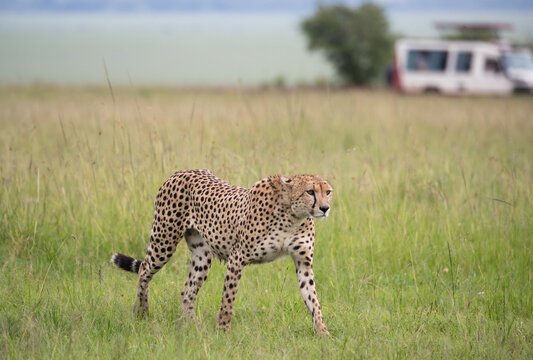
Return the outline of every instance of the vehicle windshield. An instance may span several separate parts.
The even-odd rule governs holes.
[[[503,64],[506,70],[511,69],[516,69],[533,70],[533,56],[529,53],[510,53],[503,56]]]

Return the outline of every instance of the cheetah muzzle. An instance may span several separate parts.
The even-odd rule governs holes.
[[[316,285],[312,268],[315,233],[314,218],[324,218],[329,216],[333,190],[328,182],[316,175],[297,175],[290,177],[276,175],[260,180],[249,189],[228,184],[206,170],[188,170],[174,173],[160,188],[156,197],[154,218],[147,252],[143,261],[118,253],[114,254],[111,260],[119,268],[139,274],[134,312],[140,316],[148,315],[148,304],[149,283],[154,275],[169,261],[180,241],[184,236],[191,255],[189,274],[180,298],[183,311],[192,318],[196,317],[194,304],[199,290],[207,277],[214,256],[227,262],[227,271],[224,283],[221,306],[217,318],[217,329],[229,329],[236,295],[243,268],[248,264],[269,262],[289,254],[294,261],[301,295],[311,314],[315,331],[320,335],[328,335],[315,289]]]

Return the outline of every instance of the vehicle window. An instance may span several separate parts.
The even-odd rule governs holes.
[[[457,56],[456,64],[455,68],[456,72],[469,72],[471,69],[472,57],[472,53],[470,52],[459,52]]]
[[[440,51],[418,50],[410,50],[408,54],[407,69],[414,71],[444,71],[446,68],[448,53],[447,51]]]
[[[533,56],[529,53],[509,53],[502,57],[503,66],[506,70],[511,69],[518,69],[533,70]]]
[[[485,67],[484,65],[485,72],[492,73],[498,73],[502,72],[502,67],[498,58],[486,58],[485,61]]]

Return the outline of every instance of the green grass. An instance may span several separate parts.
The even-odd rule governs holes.
[[[115,89],[114,101],[106,89],[0,88],[0,352],[3,358],[115,358],[119,359],[168,358],[218,359],[229,358],[459,358],[531,359],[533,355],[533,266],[533,101],[529,98],[459,98],[402,96],[381,92],[352,91],[334,92],[276,92],[151,89]],[[310,317],[300,297],[291,259],[246,268],[240,286],[230,333],[216,333],[215,318],[220,302],[225,265],[216,261],[197,301],[198,323],[183,319],[178,297],[187,275],[188,251],[183,243],[169,263],[151,282],[151,318],[138,321],[131,312],[136,290],[136,276],[115,269],[108,261],[115,250],[141,258],[148,242],[155,194],[164,180],[177,169],[208,168],[226,181],[246,187],[271,174],[316,173],[330,180],[336,191],[330,218],[318,223],[314,263],[318,294],[331,337],[315,337]]]

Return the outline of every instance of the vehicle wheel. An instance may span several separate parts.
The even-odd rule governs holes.
[[[433,95],[440,94],[441,92],[438,88],[434,87],[425,87],[423,91],[424,94]]]

